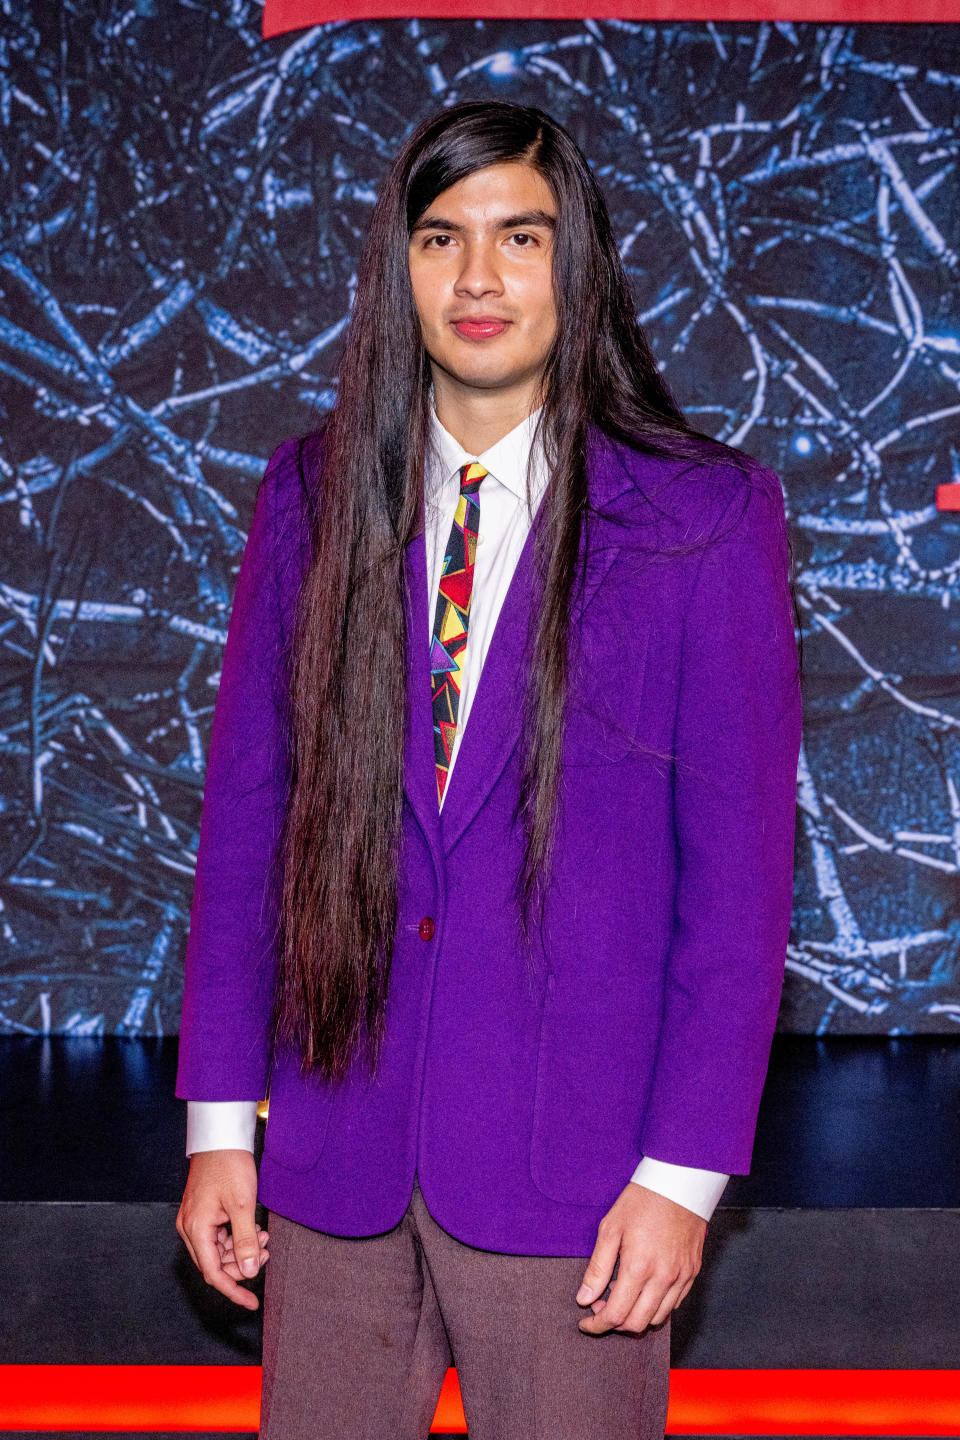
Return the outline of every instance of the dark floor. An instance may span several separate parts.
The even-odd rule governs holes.
[[[960,1205],[960,1036],[890,1037],[842,1037],[776,1036],[761,1108],[751,1175],[732,1177],[721,1202],[725,1206],[914,1206],[956,1208]],[[171,1201],[180,1199],[188,1167],[184,1154],[186,1105],[174,1097],[177,1041],[54,1037],[0,1037],[0,1087],[6,1114],[16,1122],[0,1127],[0,1201]]]

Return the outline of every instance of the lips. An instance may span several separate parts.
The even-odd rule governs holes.
[[[510,322],[493,317],[477,316],[479,317],[465,317],[453,323],[455,330],[464,338],[479,339],[486,338],[498,335],[505,331]]]

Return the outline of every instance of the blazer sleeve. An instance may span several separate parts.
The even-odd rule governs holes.
[[[642,1152],[660,1160],[733,1174],[749,1172],[757,1116],[781,994],[792,909],[797,770],[801,735],[800,679],[789,583],[789,556],[782,486],[774,472],[758,467],[727,508],[716,533],[699,552],[685,611],[675,740],[674,813],[678,876],[655,1070],[642,1130]]]
[[[269,1029],[276,975],[274,933],[277,893],[272,865],[281,825],[289,777],[287,709],[284,690],[289,611],[278,577],[282,572],[288,585],[293,570],[285,543],[281,562],[277,542],[288,527],[277,518],[291,515],[290,496],[298,486],[298,440],[286,441],[272,454],[259,487],[236,584],[210,738],[185,965],[185,979],[175,1094],[180,1098],[213,1101],[262,1099],[267,1090],[269,1051]]]

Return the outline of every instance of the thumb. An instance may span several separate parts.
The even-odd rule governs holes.
[[[610,1281],[619,1251],[620,1235],[609,1235],[599,1236],[585,1271],[582,1284],[576,1296],[576,1303],[583,1305],[590,1303],[600,1295]]]
[[[243,1275],[250,1277],[256,1276],[260,1267],[259,1257],[260,1247],[256,1229],[253,1207],[240,1204],[232,1207],[229,1212],[235,1259]]]

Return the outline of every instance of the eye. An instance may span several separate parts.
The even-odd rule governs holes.
[[[534,245],[538,243],[535,237],[526,232],[516,232],[510,237],[515,240],[520,239],[525,241],[529,241]],[[518,248],[531,248],[530,245],[524,244]]]
[[[429,247],[433,241],[447,241],[451,239],[449,235],[441,232],[428,238],[425,242],[425,247]],[[448,248],[444,245],[438,248]]]

